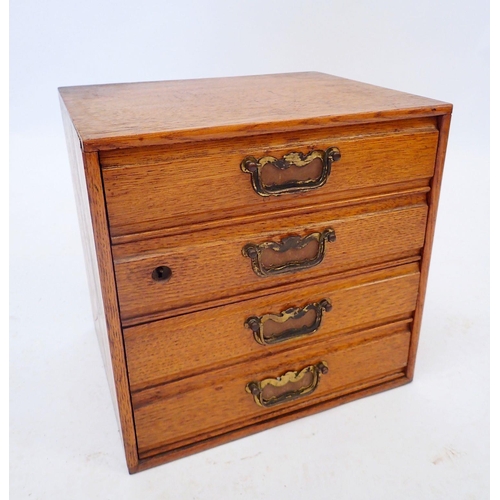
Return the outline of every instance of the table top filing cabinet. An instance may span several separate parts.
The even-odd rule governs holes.
[[[121,429],[129,472],[134,473],[309,414],[407,383],[413,376],[452,106],[447,103],[314,72],[241,77],[67,87],[59,89],[88,272],[95,323]]]

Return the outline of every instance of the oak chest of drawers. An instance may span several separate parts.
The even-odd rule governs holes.
[[[86,256],[96,326],[122,432],[129,471],[134,472],[412,380],[452,105],[315,72],[247,77],[61,88],[60,94]]]

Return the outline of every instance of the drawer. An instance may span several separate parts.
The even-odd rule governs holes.
[[[404,375],[404,369],[407,363],[410,337],[408,325],[392,324],[358,336],[348,343],[327,342],[231,367],[210,372],[137,393],[132,396],[140,458],[187,445],[194,440],[199,441],[290,412]]]
[[[133,392],[212,369],[237,363],[243,360],[254,359],[337,336],[397,319],[410,318],[415,308],[420,275],[418,263],[406,265],[333,281],[323,281],[288,292],[281,293],[154,322],[124,329],[124,335],[130,386]]]
[[[104,151],[100,154],[110,227],[112,237],[179,226],[180,219],[185,224],[203,222],[304,206],[321,201],[351,198],[376,188],[422,179],[428,179],[433,175],[438,135],[435,118],[427,118],[345,127],[215,141],[172,145],[161,148],[141,148]],[[332,148],[337,148],[338,155],[326,154]]]
[[[201,231],[190,235],[182,235],[118,245],[113,248],[118,295],[123,324],[127,326],[160,318],[168,312],[182,307],[191,310],[212,307],[217,300],[229,303],[238,294],[254,292],[259,293],[272,288],[322,276],[333,277],[336,273],[413,256],[417,259],[424,241],[427,213],[426,194],[416,194],[411,196],[396,196],[388,200],[320,211],[301,216],[283,218],[222,229]]]

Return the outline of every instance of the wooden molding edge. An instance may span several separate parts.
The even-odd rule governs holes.
[[[138,463],[138,452],[126,364],[124,344],[121,326],[108,223],[101,172],[97,153],[82,153],[80,140],[72,123],[62,99],[61,104],[65,131],[68,147],[74,188],[83,246],[95,325],[113,402],[117,416],[124,445],[128,470],[136,470]]]
[[[437,212],[439,201],[440,190],[441,186],[451,118],[451,111],[450,114],[443,115],[438,120],[438,127],[440,132],[436,157],[435,172],[432,180],[430,193],[428,195],[428,202],[429,208],[427,222],[426,232],[421,262],[421,275],[410,345],[406,376],[412,381],[414,375],[416,356],[423,314],[424,302],[425,297],[435,229]]]

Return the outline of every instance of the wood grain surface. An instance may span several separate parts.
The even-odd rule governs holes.
[[[206,374],[170,383],[151,390],[138,393],[133,397],[139,452],[141,457],[156,453],[166,446],[174,448],[193,440],[197,440],[226,432],[236,427],[247,425],[296,408],[303,404],[313,404],[333,397],[341,390],[371,381],[375,384],[379,378],[392,373],[399,374],[406,365],[410,338],[407,325],[401,324],[378,329],[371,339],[352,338],[350,343],[340,343],[333,340],[294,350],[224,369],[212,371]],[[244,390],[248,382],[278,377],[291,370],[297,371],[322,361],[327,362],[329,372],[322,376],[314,393],[301,399],[272,408],[264,408],[257,405],[250,394]]]
[[[100,154],[112,237],[164,227],[172,227],[188,217],[190,222],[207,222],[225,217],[228,212],[234,217],[250,213],[254,214],[309,204],[313,199],[316,203],[338,198],[349,199],[351,190],[429,178],[433,175],[438,135],[434,118],[400,121],[361,127],[346,127],[274,136],[260,136],[238,139],[175,145],[164,148],[140,148],[105,152]],[[279,158],[290,152],[324,151],[333,146],[339,147],[342,155],[341,160],[333,163],[326,185],[308,192],[266,197],[259,196],[252,187],[249,174],[241,171],[240,164],[246,156],[272,156]]]
[[[228,429],[223,433],[211,436],[192,442],[188,442],[173,449],[166,446],[164,451],[160,451],[147,457],[141,457],[136,471],[141,471],[185,457],[253,434],[320,412],[331,409],[344,404],[407,384],[411,381],[400,371],[373,380],[369,380],[361,384],[336,392],[335,397],[312,404],[300,406],[294,410],[266,419],[262,419],[244,426]]]
[[[134,472],[410,381],[413,377],[452,108],[449,104],[315,72],[216,79],[85,86],[59,89],[84,245],[97,332],[122,431],[128,468]],[[244,157],[282,156],[289,153],[306,153],[338,147],[342,155],[323,186],[308,192],[266,197],[256,195],[249,175],[239,169]],[[337,240],[325,243],[324,259],[312,268],[275,276],[258,276],[241,249],[247,244],[277,243],[291,235],[304,236],[333,229]],[[274,315],[293,307],[303,307],[327,298],[333,309],[323,313],[320,328],[313,334],[271,346],[258,344],[244,322],[251,316]],[[299,370],[324,360],[329,368],[314,393],[272,408],[261,408],[245,390],[245,384]],[[282,255],[266,249],[268,263],[295,255],[315,254],[314,242],[309,247]],[[170,280],[153,280],[153,271],[162,265]],[[290,169],[288,177],[305,172]]]
[[[449,104],[426,98],[320,73],[293,73],[289,74],[174,81],[69,87],[58,89],[70,113],[85,151],[112,149],[134,146],[142,146],[220,137],[246,136],[253,134],[319,128],[336,124],[363,123],[405,117],[436,116],[452,111]]]
[[[416,263],[337,280],[328,280],[284,293],[274,294],[251,300],[124,329],[130,383],[132,392],[152,386],[204,372],[246,360],[261,358],[337,336],[350,334],[360,329],[388,322],[395,318],[410,318],[415,308],[419,279],[419,265]],[[252,331],[243,325],[248,317],[270,313],[278,313],[292,307],[302,306],[328,298],[332,305],[332,311],[324,313],[318,331],[308,336],[273,345],[261,345],[255,341]]]
[[[173,221],[173,226],[166,226],[166,219],[151,220],[125,226],[127,233],[111,236],[112,244],[119,245],[126,243],[137,242],[174,235],[189,234],[209,229],[226,228],[274,219],[292,217],[298,215],[306,215],[312,212],[331,209],[337,207],[355,206],[372,202],[387,200],[405,195],[413,195],[419,193],[428,193],[430,189],[430,179],[424,178],[394,184],[380,185],[340,192],[330,192],[326,203],[319,190],[314,197],[307,197],[307,201],[301,197],[295,198],[296,202],[286,207],[282,204],[280,209],[265,211],[253,211],[247,210],[244,215],[238,214],[233,210],[227,210],[217,219],[200,221],[199,214],[186,215]],[[205,216],[206,220],[211,216]]]
[[[436,159],[435,175],[432,180],[431,190],[428,194],[429,212],[426,228],[425,245],[422,252],[421,271],[421,276],[414,324],[412,332],[411,344],[406,376],[411,380],[413,379],[415,367],[417,349],[422,320],[424,303],[431,257],[437,214],[441,185],[443,177],[444,164],[451,120],[451,113],[440,118],[439,123],[440,134],[439,139],[439,144]]]
[[[138,464],[138,458],[135,429],[132,412],[128,375],[125,359],[124,345],[120,321],[109,233],[100,167],[96,153],[81,153],[79,141],[63,103],[61,102],[62,111],[69,154],[76,200],[83,245],[95,327],[111,392],[113,403],[119,423],[124,445],[127,464],[130,472],[134,472]]]
[[[423,242],[427,213],[425,195],[419,194],[353,207],[339,208],[328,211],[234,227],[230,230],[209,230],[190,236],[181,236],[120,245],[113,248],[121,314],[124,320],[136,319],[136,323],[145,321],[148,315],[191,304],[199,304],[199,308],[205,308],[208,301],[236,296],[242,292],[265,290],[281,285],[321,276],[332,275],[346,270],[419,254]],[[258,277],[252,269],[250,258],[242,255],[242,249],[246,244],[276,241],[292,234],[306,235],[323,231],[328,228],[334,228],[336,235],[336,242],[326,243],[324,260],[315,267],[293,273],[267,277]],[[172,271],[172,278],[165,282],[152,279],[152,271],[159,266],[168,266]]]

